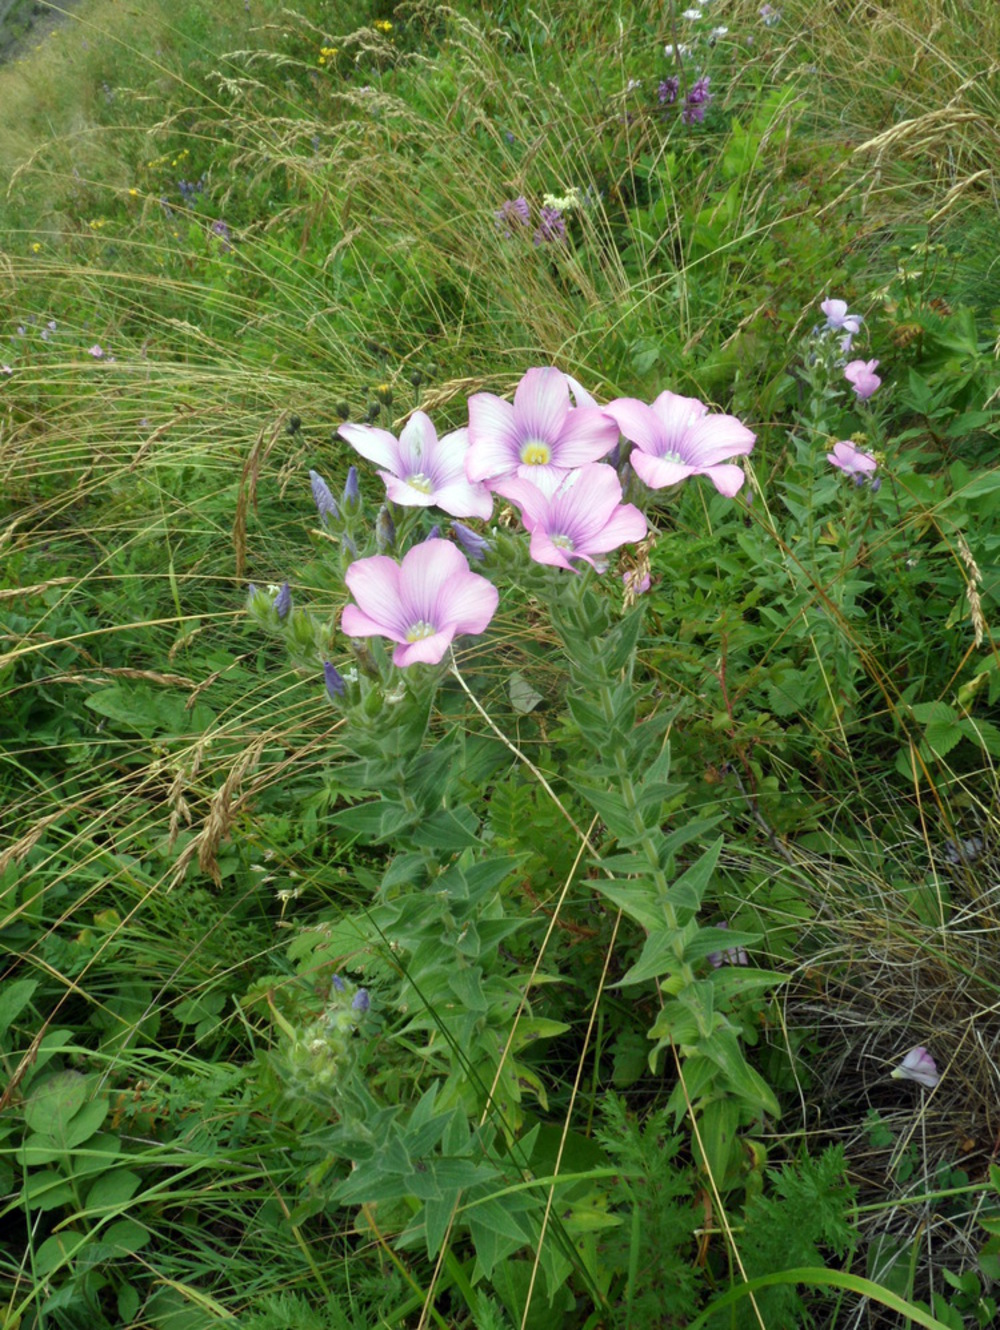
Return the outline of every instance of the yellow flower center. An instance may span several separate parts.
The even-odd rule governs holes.
[[[572,552],[573,548],[572,540],[566,535],[552,535],[550,538],[553,544],[558,548],[567,552]]]
[[[523,464],[531,466],[549,464],[552,455],[549,445],[541,441],[528,441],[521,450],[521,460]]]
[[[437,631],[434,625],[426,621],[419,621],[408,629],[406,636],[407,643],[410,643],[427,638],[434,635]]]
[[[427,495],[431,495],[433,486],[430,477],[422,473],[414,473],[406,478],[406,483],[421,493]]]

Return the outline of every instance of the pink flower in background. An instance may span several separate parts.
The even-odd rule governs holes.
[[[471,481],[492,483],[495,479],[513,474],[554,487],[560,473],[600,459],[616,445],[618,432],[614,421],[594,404],[594,399],[557,368],[529,368],[517,386],[512,404],[491,393],[476,393],[468,399],[470,445],[466,461],[466,472]],[[579,406],[570,405],[570,392]]]
[[[834,466],[851,476],[863,476],[873,474],[877,468],[876,460],[872,455],[860,449],[852,441],[840,441],[834,445],[833,451],[827,454],[827,460]]]
[[[756,436],[734,416],[712,415],[701,401],[665,391],[650,406],[635,399],[623,398],[615,400],[604,409],[617,423],[624,437],[636,444],[629,460],[636,474],[653,490],[676,484],[692,475],[706,474],[719,491],[728,497],[736,496],[745,479],[742,468],[726,461],[731,457],[748,454],[754,446]]]
[[[847,302],[839,299],[831,298],[822,302],[820,307],[826,318],[826,326],[828,330],[836,331],[852,335],[860,331],[862,317],[848,312]]]
[[[866,400],[878,389],[882,381],[880,377],[874,372],[880,361],[876,359],[869,361],[856,360],[847,364],[844,369],[844,376],[852,386],[859,400]]]
[[[105,353],[102,347],[99,344],[95,344],[88,348],[88,354],[94,358],[97,359],[103,358]]]
[[[900,1065],[891,1074],[892,1078],[910,1080],[915,1082],[928,1089],[936,1087],[940,1079],[934,1060],[924,1046],[918,1046],[908,1052]]]
[[[418,409],[405,425],[398,440],[388,431],[370,425],[346,423],[338,431],[360,454],[383,469],[378,472],[386,486],[388,500],[403,506],[439,507],[455,517],[473,516],[488,520],[492,513],[492,497],[484,485],[471,482],[466,476],[466,460],[468,449],[468,431],[464,428],[439,438],[429,417]]]
[[[739,966],[748,966],[750,962],[746,949],[742,946],[736,946],[723,950],[709,953],[707,959],[716,970],[724,965]],[[716,926],[720,929],[729,930],[728,922],[722,921]]]
[[[452,542],[433,538],[413,546],[400,563],[382,554],[359,560],[348,567],[344,579],[357,604],[347,604],[341,618],[341,630],[350,637],[383,636],[397,643],[392,662],[402,668],[418,662],[433,664],[440,661],[456,635],[483,633],[498,605],[498,590],[486,579],[471,572],[465,556]]]
[[[592,557],[605,554],[627,542],[640,540],[646,534],[646,519],[634,505],[621,503],[622,488],[615,470],[607,465],[593,462],[565,474],[550,493],[529,480],[518,477],[503,478],[494,483],[496,492],[511,500],[519,508],[524,525],[531,535],[530,554],[536,562],[574,570],[570,559],[582,559],[597,567],[600,561]]]

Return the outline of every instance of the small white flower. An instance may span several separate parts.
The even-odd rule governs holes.
[[[664,48],[664,53],[668,59],[685,58],[691,55],[693,48],[688,44],[681,43],[676,45],[667,43]]]
[[[936,1088],[940,1078],[934,1059],[923,1046],[917,1046],[908,1052],[900,1065],[891,1074],[892,1078],[911,1080],[928,1089]]]
[[[702,17],[701,10],[696,8],[683,11],[682,17],[689,20],[694,21],[699,19]]]
[[[717,26],[711,30],[711,37],[716,38],[722,37],[728,34],[729,30],[727,26]]]

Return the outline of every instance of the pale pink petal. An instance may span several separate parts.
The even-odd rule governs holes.
[[[474,484],[463,477],[444,484],[434,492],[433,500],[436,505],[453,517],[476,517],[487,521],[493,514],[493,500],[490,491],[482,484]]]
[[[529,440],[553,443],[558,439],[570,407],[567,381],[563,373],[554,367],[528,369],[515,390],[514,410],[520,445]]]
[[[362,615],[375,624],[380,624],[385,635],[399,641],[404,640],[409,623],[405,619],[400,592],[400,567],[390,557],[379,555],[356,561],[345,572],[345,583],[353,596]],[[350,635],[350,630],[345,627],[344,631]]]
[[[603,529],[622,497],[621,484],[613,467],[599,463],[593,463],[569,473],[549,502],[549,514],[545,524],[548,532],[567,535],[573,541],[574,551],[579,546],[589,550],[591,539]]]
[[[527,530],[532,531],[536,524],[544,520],[549,508],[549,495],[531,479],[511,476],[502,478],[494,483],[493,488],[496,493],[509,500],[518,507]],[[530,468],[531,470],[548,472],[551,468]]]
[[[465,461],[466,473],[470,481],[477,482],[513,472],[520,460],[519,444],[513,405],[492,394],[479,392],[468,399],[469,422],[468,430],[469,448]]]
[[[574,572],[578,571],[569,560],[571,553],[555,545],[550,535],[541,525],[532,530],[529,551],[532,561],[545,565],[560,567]],[[593,560],[584,555],[588,562],[593,563]]]
[[[687,433],[684,441],[683,456],[690,465],[700,467],[712,466],[730,457],[749,454],[755,445],[755,435],[735,417],[727,415],[707,415],[695,423]]]
[[[644,452],[654,455],[658,452],[663,438],[663,431],[659,419],[650,406],[634,398],[621,398],[613,401],[605,408],[605,412],[614,419],[622,435]]]
[[[400,464],[396,473],[404,477],[413,474],[429,475],[436,459],[438,441],[435,428],[431,420],[424,412],[417,410],[408,420],[400,434],[398,448]]]
[[[665,460],[637,450],[631,454],[629,461],[636,474],[650,489],[659,489],[674,485],[684,480],[694,473],[694,468],[679,462]]]
[[[586,390],[582,386],[577,380],[568,374],[564,376],[572,394],[576,407],[597,407],[598,404],[595,398]]]
[[[614,419],[602,410],[587,408],[571,409],[567,414],[558,443],[553,451],[553,463],[563,468],[572,468],[594,462],[607,455],[618,441],[618,427]]]
[[[707,415],[709,408],[700,400],[665,391],[653,401],[652,410],[660,421],[667,444],[664,451],[672,451],[676,440],[684,435],[698,421]]]
[[[485,578],[473,573],[466,568],[464,575],[454,578],[447,588],[447,603],[441,607],[446,615],[445,623],[453,626],[456,634],[478,634],[484,631],[495,614],[498,605],[499,595],[497,588]]]
[[[430,507],[434,505],[437,501],[435,496],[408,483],[407,479],[402,479],[387,471],[380,470],[378,474],[385,484],[388,501],[404,506]]]
[[[395,473],[399,472],[399,443],[393,435],[385,430],[362,424],[345,423],[341,425],[338,432],[357,452],[368,460]]]
[[[708,466],[703,473],[710,478],[718,491],[726,497],[732,498],[738,493],[745,481],[745,474],[738,465],[722,465]]]
[[[625,504],[615,509],[600,532],[596,533],[587,543],[587,549],[594,553],[606,553],[618,548],[624,544],[641,540],[647,532],[647,520],[640,510],[632,504]]]
[[[393,664],[399,667],[406,667],[415,663],[435,664],[440,661],[455,635],[455,628],[449,627],[430,636],[418,639],[411,643],[401,643],[395,647],[393,655]]]
[[[384,622],[382,618],[377,620],[368,615],[353,603],[348,603],[342,611],[340,627],[342,632],[349,637],[358,638],[372,636],[382,636],[394,641],[401,642],[405,640],[405,634],[398,629]]]

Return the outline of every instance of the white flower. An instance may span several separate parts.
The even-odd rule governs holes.
[[[692,21],[700,19],[702,17],[701,10],[696,8],[683,11],[682,17]]]
[[[664,48],[664,53],[668,59],[685,58],[691,55],[693,48],[688,44],[681,43],[676,45],[667,43]]]
[[[711,37],[716,38],[722,37],[728,34],[729,30],[727,26],[717,26],[711,30]]]
[[[912,1080],[928,1089],[936,1088],[940,1078],[934,1059],[923,1046],[917,1046],[908,1052],[900,1065],[891,1074],[892,1078]]]

